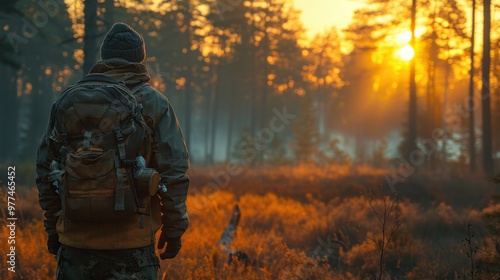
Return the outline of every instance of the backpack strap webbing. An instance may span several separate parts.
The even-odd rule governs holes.
[[[121,211],[125,210],[125,190],[124,181],[125,179],[122,172],[120,166],[119,168],[120,162],[119,158],[115,156],[116,175],[117,177],[117,185],[115,189],[115,203],[114,210]]]
[[[115,163],[117,179],[117,183],[115,195],[115,203],[114,210],[125,210],[124,199],[125,192],[124,181],[124,177],[121,170],[121,161],[126,159],[126,154],[123,135],[119,126],[116,126],[114,130],[115,134],[119,157],[115,156]]]

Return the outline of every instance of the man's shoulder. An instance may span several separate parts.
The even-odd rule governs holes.
[[[167,97],[166,97],[157,89],[150,84],[149,83],[145,83],[140,85],[139,86],[138,84],[137,89],[132,89],[132,91],[136,97],[150,98],[154,98],[163,99],[168,102]]]
[[[150,84],[146,84],[141,86],[138,90],[134,92],[134,96],[136,97],[137,103],[143,105],[143,115],[157,121],[169,110],[170,104],[166,96],[165,96],[159,91]]]
[[[138,89],[134,91],[134,95],[139,103],[146,102],[149,100],[153,100],[159,102],[164,102],[168,103],[168,98],[164,95],[158,90],[150,84],[149,83],[145,83],[141,85],[140,84]]]

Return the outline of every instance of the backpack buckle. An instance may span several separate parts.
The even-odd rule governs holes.
[[[126,157],[126,153],[123,135],[120,127],[118,125],[116,126],[115,126],[114,130],[117,141],[117,145],[119,153],[119,156],[120,160],[124,160]]]
[[[114,129],[115,135],[116,135],[116,139],[121,142],[122,141],[124,140],[122,132],[120,127],[118,126],[117,125]]]
[[[136,160],[121,160],[121,166],[124,167],[135,167],[137,163],[136,164]]]

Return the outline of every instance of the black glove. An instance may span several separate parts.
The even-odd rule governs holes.
[[[176,256],[179,252],[182,246],[181,239],[181,237],[179,237],[171,238],[167,237],[166,231],[162,230],[158,243],[158,249],[162,249],[165,245],[166,242],[167,244],[166,248],[164,252],[160,254],[160,258],[163,260],[168,259],[172,259],[176,257]]]
[[[50,254],[56,255],[58,251],[61,244],[59,242],[59,237],[57,233],[53,233],[55,234],[51,234],[48,236],[47,247]]]

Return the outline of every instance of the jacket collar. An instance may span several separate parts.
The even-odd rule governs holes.
[[[106,75],[116,80],[124,82],[127,87],[132,88],[136,86],[141,83],[147,83],[150,79],[150,75],[145,65],[138,63],[130,62],[126,60],[114,58],[101,61],[95,64],[88,73],[101,73]]]

